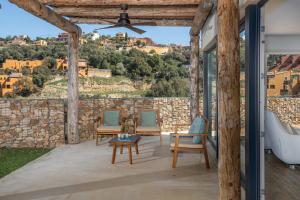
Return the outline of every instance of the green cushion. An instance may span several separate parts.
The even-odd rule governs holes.
[[[105,111],[104,114],[104,126],[119,126],[119,111]]]
[[[196,117],[193,122],[189,130],[189,133],[192,134],[203,134],[205,131],[205,121],[204,119],[200,117]],[[193,139],[193,143],[198,144],[201,142],[201,137],[199,136],[194,136]]]
[[[156,112],[149,111],[147,112],[141,112],[141,126],[144,127],[155,127],[157,126],[156,121]]]

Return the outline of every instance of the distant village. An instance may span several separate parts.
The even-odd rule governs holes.
[[[90,41],[98,42],[99,48],[107,48],[119,51],[128,51],[132,49],[137,49],[145,52],[149,54],[153,54],[164,55],[176,48],[181,48],[181,46],[173,45],[159,45],[153,42],[153,40],[149,38],[142,38],[128,37],[127,33],[118,33],[112,37],[100,37],[99,32],[91,32],[93,33],[83,34],[80,40],[80,44],[82,45]],[[32,82],[32,74],[35,68],[41,66],[44,62],[44,60],[23,60],[5,59],[0,69],[2,69],[2,73],[0,73],[0,96],[3,97],[23,89],[27,84]],[[9,41],[0,40],[0,48],[3,48],[8,45],[12,45],[43,46],[59,44],[67,45],[68,41],[68,33],[61,33],[55,38],[38,38],[33,41],[28,38],[28,36],[24,35],[12,37]],[[103,77],[107,78],[112,77],[112,73],[110,69],[100,69],[89,67],[88,62],[83,59],[79,59],[78,64],[78,72],[79,77]],[[55,59],[55,68],[66,75],[68,70],[68,61],[66,57],[65,59]],[[21,72],[25,68],[28,70],[29,74],[25,75]]]

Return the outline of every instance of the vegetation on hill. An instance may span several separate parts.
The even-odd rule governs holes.
[[[135,82],[140,81],[152,85],[152,86],[148,92],[142,94],[142,95],[153,96],[188,96],[188,84],[189,72],[187,66],[189,63],[189,49],[174,49],[174,51],[161,56],[153,52],[150,54],[140,51],[134,48],[130,50],[116,50],[116,48],[109,48],[101,46],[101,41],[109,38],[102,36],[101,38],[95,41],[89,40],[80,47],[79,57],[87,60],[90,67],[102,69],[111,69],[114,76],[124,76]],[[43,88],[46,81],[50,80],[52,76],[61,73],[55,69],[55,59],[61,58],[65,58],[67,54],[67,50],[66,45],[57,42],[47,46],[42,46],[30,45],[26,46],[12,45],[8,45],[0,50],[0,64],[4,62],[6,59],[29,60],[45,60],[42,66],[34,70],[32,77],[33,83],[39,88]],[[108,37],[118,46],[126,45],[126,41],[122,40],[123,41]],[[22,72],[24,75],[29,73],[25,68]],[[11,71],[3,73],[11,73]]]

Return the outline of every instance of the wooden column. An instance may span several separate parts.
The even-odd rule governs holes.
[[[219,152],[219,176],[220,200],[241,200],[240,169],[240,72],[239,49],[239,0],[219,0],[217,9],[218,15],[218,75],[219,117],[219,145],[220,143]]]
[[[78,128],[78,104],[79,100],[78,79],[78,57],[79,39],[79,35],[74,33],[73,34],[69,34],[68,51],[68,124],[67,129],[68,143],[71,144],[76,144],[80,142],[80,140]]]
[[[191,34],[190,36],[191,40],[190,39],[191,51],[191,60],[190,79],[190,112],[191,122],[199,113],[199,95],[200,97],[199,90],[199,35],[195,35]]]
[[[200,31],[204,24],[212,8],[212,4],[210,0],[202,0],[198,7],[193,20],[192,26],[190,32],[191,57],[191,65],[190,76],[191,80],[190,85],[190,113],[191,122],[198,115],[200,110],[199,106],[200,94],[203,90],[203,70],[200,66],[200,62],[199,64],[200,59],[199,48],[200,48],[199,43],[199,37]]]

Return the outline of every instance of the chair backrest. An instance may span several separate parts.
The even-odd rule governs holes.
[[[160,115],[159,110],[151,109],[141,109],[140,111],[139,109],[136,116],[137,120],[137,126],[153,127],[158,125],[159,124],[158,120],[160,119]]]
[[[119,126],[121,125],[121,121],[123,117],[123,113],[122,109],[106,109],[101,112],[101,120],[100,124],[102,125],[109,126]]]
[[[198,117],[202,117],[200,118],[204,119],[205,123],[205,130],[204,128],[205,131],[203,132],[208,134],[209,124],[209,120],[200,113],[199,113],[195,116]]]

